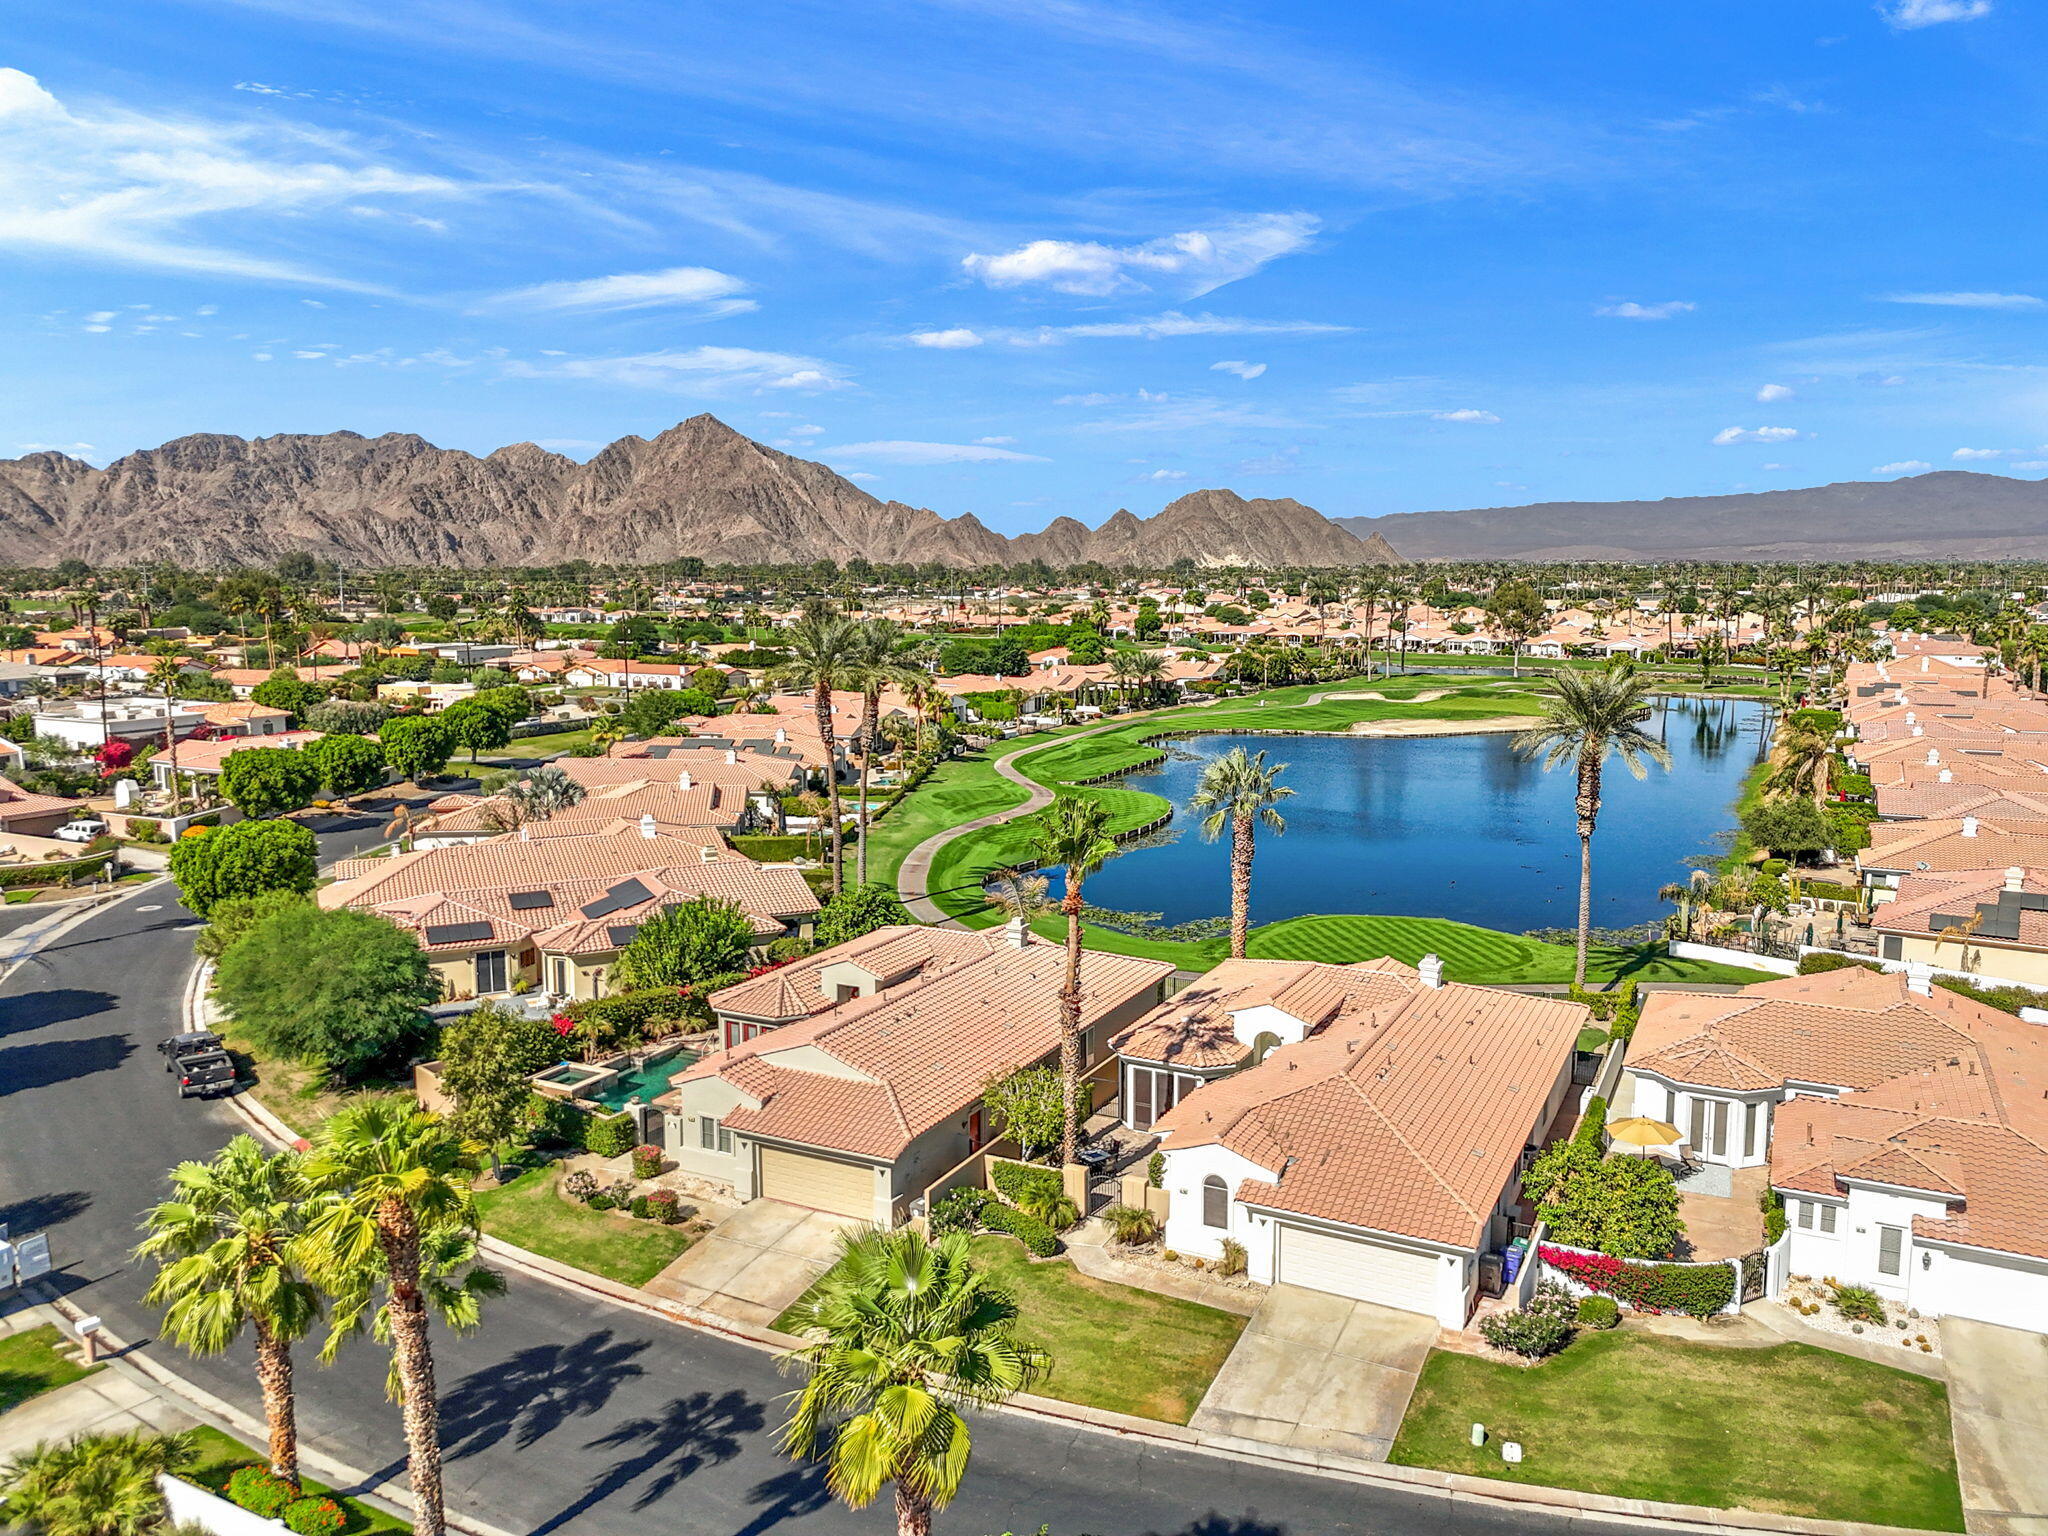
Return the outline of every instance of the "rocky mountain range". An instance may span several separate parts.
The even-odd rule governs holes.
[[[1941,471],[1881,482],[1843,482],[1804,489],[1628,502],[1555,502],[1512,507],[1339,518],[1337,522],[1363,537],[1383,536],[1411,559],[1795,561],[2048,558],[2048,483],[1972,472]]]
[[[1006,539],[969,514],[953,518],[871,495],[825,466],[769,449],[705,414],[649,438],[623,437],[583,463],[523,442],[480,457],[401,433],[369,438],[351,432],[254,438],[201,433],[127,455],[102,469],[53,451],[0,462],[0,564],[49,565],[71,556],[107,566],[157,560],[210,568],[269,563],[296,550],[357,567],[544,565],[576,558],[641,565],[694,556],[711,563],[805,563],[822,559],[977,566],[1039,559],[1056,568],[1085,562],[1158,569],[1186,557],[1200,566],[1351,566],[1399,561],[1382,538],[1356,536],[1293,499],[1246,500],[1222,488],[1190,492],[1148,519],[1121,509],[1095,529],[1063,516],[1039,532]]]

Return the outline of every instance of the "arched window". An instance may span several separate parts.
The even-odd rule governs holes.
[[[1228,1186],[1220,1176],[1211,1175],[1203,1180],[1203,1221],[1206,1226],[1221,1229],[1228,1229]]]
[[[1268,1030],[1257,1035],[1253,1043],[1251,1053],[1251,1063],[1255,1065],[1264,1060],[1267,1055],[1281,1044],[1279,1037]]]

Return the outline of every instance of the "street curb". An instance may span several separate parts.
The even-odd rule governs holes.
[[[1136,1439],[1223,1459],[1255,1462],[1279,1470],[1300,1472],[1498,1510],[1565,1513],[1599,1524],[1655,1523],[1676,1532],[1762,1532],[1777,1536],[1945,1536],[1921,1529],[1775,1515],[1764,1512],[1643,1501],[1374,1462],[1348,1456],[1237,1438],[1022,1393],[992,1411],[1122,1439]],[[530,1279],[629,1308],[645,1316],[714,1335],[773,1355],[801,1346],[801,1338],[719,1317],[694,1307],[661,1300],[483,1234],[480,1253]],[[261,1137],[284,1148],[301,1144],[298,1134],[244,1092],[229,1097],[227,1106]],[[193,966],[184,993],[185,1023],[199,1028],[199,1002],[211,961]],[[449,1523],[482,1536],[509,1536],[484,1524],[450,1517]],[[357,1485],[367,1485],[367,1475],[350,1470]],[[183,1389],[197,1401],[209,1400],[195,1389]],[[243,1417],[221,1405],[235,1422]]]
[[[157,889],[162,881],[153,881],[110,894],[104,893],[63,903],[47,904],[66,915],[38,937],[33,948],[25,950],[11,960],[0,961],[0,980],[4,980],[22,965],[32,960],[53,941],[68,934],[91,917],[132,898]]]

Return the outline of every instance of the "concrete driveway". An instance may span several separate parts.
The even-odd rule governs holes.
[[[733,1320],[760,1326],[768,1326],[828,1267],[836,1253],[839,1232],[862,1225],[853,1219],[763,1199],[744,1205],[646,1285],[648,1292]]]
[[[2048,1536],[2048,1459],[2041,1450],[2048,1442],[2048,1339],[2039,1334],[1956,1318],[1941,1320],[1943,1351],[1948,1367],[1952,1421],[1966,1525],[1972,1536]]]
[[[1190,1422],[1205,1434],[1320,1451],[1371,1462],[1384,1463],[1438,1329],[1433,1318],[1285,1285],[1273,1287],[1253,1317]]]

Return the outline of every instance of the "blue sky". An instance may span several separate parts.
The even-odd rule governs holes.
[[[1771,488],[1955,467],[2048,474],[2042,20],[2023,0],[1670,0],[1665,5],[1432,0],[1206,6],[1059,0],[758,0],[743,6],[650,0],[24,0],[0,41],[0,269],[9,365],[0,370],[0,455],[53,446],[99,461],[188,432],[408,431],[476,452],[527,439],[576,455],[708,409],[747,433],[857,476],[871,491],[1016,531],[1067,513],[1090,523],[1210,484],[1302,500],[1334,515]]]

